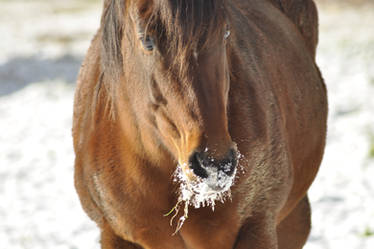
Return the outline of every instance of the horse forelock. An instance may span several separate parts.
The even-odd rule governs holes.
[[[156,27],[156,33],[158,37],[158,42],[163,49],[165,53],[172,55],[174,64],[181,66],[185,64],[193,54],[193,52],[197,52],[209,46],[210,42],[221,38],[223,30],[223,26],[225,21],[225,0],[154,0],[155,4],[153,8],[153,14],[149,20],[149,25]]]
[[[167,33],[171,37],[175,38],[174,40],[170,39],[170,41],[181,44],[173,44],[179,46],[190,46],[191,43],[199,42],[203,39],[207,39],[207,36],[217,34],[217,32],[224,21],[225,11],[224,0],[155,0],[154,14],[158,15]]]

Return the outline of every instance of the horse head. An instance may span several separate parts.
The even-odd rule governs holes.
[[[196,206],[206,202],[213,201],[229,190],[235,177],[238,154],[236,146],[232,140],[228,128],[228,95],[230,87],[230,78],[228,58],[228,47],[230,31],[223,0],[181,0],[177,1],[165,0],[147,1],[143,0],[125,1],[112,1],[103,16],[104,27],[103,52],[102,57],[105,73],[113,75],[113,79],[123,79],[116,87],[116,92],[125,92],[139,126],[143,129],[152,129],[152,140],[157,140],[157,145],[167,150],[179,165],[180,170],[178,176],[188,191],[183,198],[188,199],[194,198]]]

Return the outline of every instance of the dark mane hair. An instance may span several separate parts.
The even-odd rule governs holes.
[[[225,0],[153,0],[151,4],[148,0],[139,0],[138,6],[145,6],[151,10],[140,11],[140,19],[144,20],[147,30],[154,32],[156,42],[160,47],[162,53],[174,55],[172,63],[180,66],[179,71],[183,71],[182,65],[186,62],[194,49],[203,49],[209,39],[222,34],[223,30],[222,26],[225,20]],[[128,6],[125,0],[106,0],[104,4],[104,11],[102,19],[102,41],[101,64],[103,72],[111,76],[115,82],[120,78],[123,68],[123,60],[121,52],[121,43],[124,33],[125,6]]]
[[[102,47],[101,52],[101,62],[102,72],[107,75],[111,75],[115,81],[119,80],[120,76],[122,73],[123,64],[123,60],[121,52],[121,43],[123,34],[124,24],[124,12],[125,0],[105,0],[104,5],[104,10],[102,15],[101,24],[102,39],[101,42]]]

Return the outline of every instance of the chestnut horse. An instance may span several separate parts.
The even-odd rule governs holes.
[[[325,145],[327,110],[326,89],[314,59],[317,40],[317,13],[313,0],[105,0],[100,29],[94,38],[80,72],[75,99],[73,129],[75,155],[75,184],[84,210],[101,228],[101,244],[103,249],[251,249],[298,249],[303,247],[310,231],[310,209],[307,192],[318,171]]]

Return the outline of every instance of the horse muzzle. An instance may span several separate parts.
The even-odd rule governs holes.
[[[207,151],[203,152],[195,152],[190,156],[189,161],[189,167],[196,176],[202,181],[206,183],[211,190],[219,192],[228,190],[232,185],[236,170],[238,162],[238,153],[236,149],[230,149],[222,159],[217,159],[209,155]]]

